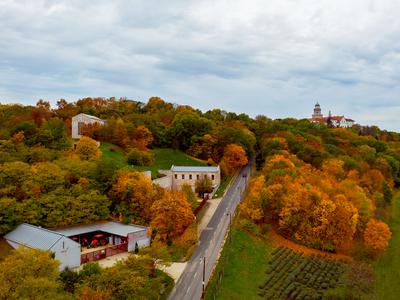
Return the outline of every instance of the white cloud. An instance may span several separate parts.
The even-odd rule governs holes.
[[[272,117],[307,117],[312,110],[314,102],[318,100],[324,110],[346,115],[366,124],[378,124],[384,128],[400,130],[400,121],[392,115],[398,106],[400,72],[400,2],[396,0],[342,0],[196,1],[98,1],[94,5],[87,1],[16,1],[0,0],[0,102],[33,102],[40,98],[56,100],[62,97],[73,100],[85,96],[123,96],[144,101],[150,96],[158,95],[169,101],[189,104],[205,109],[216,107],[252,114],[265,114]]]

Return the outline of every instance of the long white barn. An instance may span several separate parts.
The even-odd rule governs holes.
[[[15,229],[4,236],[5,240],[14,248],[22,246],[49,251],[53,253],[55,258],[61,262],[60,269],[73,268],[77,267],[84,263],[97,260],[123,252],[130,252],[142,247],[150,246],[150,240],[147,227],[135,225],[127,225],[112,221],[93,224],[62,228],[51,230],[25,223],[21,224]],[[99,240],[98,236],[103,236],[104,245],[96,244],[92,249],[89,243],[95,239]]]

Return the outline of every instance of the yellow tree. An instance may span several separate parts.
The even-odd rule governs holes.
[[[248,163],[248,159],[245,150],[241,146],[234,144],[229,144],[224,150],[224,156],[223,156],[221,161],[221,165],[226,174],[230,175]]]
[[[58,268],[59,264],[56,260],[52,259],[50,253],[45,251],[23,247],[14,251],[0,263],[0,299],[60,299],[62,294],[59,294],[60,286],[58,280],[59,272]]]
[[[78,142],[75,151],[77,155],[78,155],[81,160],[93,160],[97,159],[101,156],[101,152],[98,145],[96,141],[88,137],[84,136],[82,136]]]
[[[158,239],[165,240],[176,237],[182,234],[189,225],[192,224],[195,218],[192,212],[190,204],[183,193],[179,192],[172,192],[166,191],[162,197],[156,201],[154,203],[151,209],[152,215],[151,227],[155,228],[157,231]]]
[[[261,222],[264,218],[264,210],[267,204],[266,193],[264,185],[265,178],[264,176],[260,176],[251,180],[249,187],[249,191],[244,202],[240,206],[242,213],[248,218],[256,222]]]
[[[379,252],[384,251],[387,247],[392,234],[388,225],[381,221],[374,219],[370,219],[364,232],[364,242],[366,246],[374,251]]]
[[[155,193],[151,180],[143,174],[139,172],[122,172],[117,178],[112,189],[118,203],[119,203],[121,212],[125,213],[129,212],[134,213],[145,219],[146,221],[150,220],[151,211],[151,207],[154,201]]]

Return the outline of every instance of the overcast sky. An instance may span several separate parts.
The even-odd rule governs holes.
[[[183,1],[70,1],[20,1],[0,0],[0,103],[33,103],[42,98],[54,103],[61,98],[73,101],[86,96],[121,97],[145,102],[151,96],[159,96],[170,102],[192,105],[203,110],[218,108],[252,115],[263,114],[273,118],[296,117],[310,117],[315,101],[320,102],[323,113],[351,117],[361,124],[378,125],[386,129],[400,131],[400,0],[339,0]]]

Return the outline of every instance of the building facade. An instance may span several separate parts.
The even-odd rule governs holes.
[[[101,119],[94,116],[89,115],[81,113],[73,117],[72,118],[72,138],[74,139],[78,139],[81,137],[82,133],[82,129],[84,125],[93,124],[100,124],[98,125],[103,126],[105,125],[105,121]]]
[[[213,189],[215,189],[220,185],[221,177],[221,172],[219,166],[174,166],[174,164],[171,168],[171,183],[172,189],[177,190],[181,189],[182,185],[187,184],[191,186],[193,190],[195,190],[196,182],[207,177],[212,183]]]

